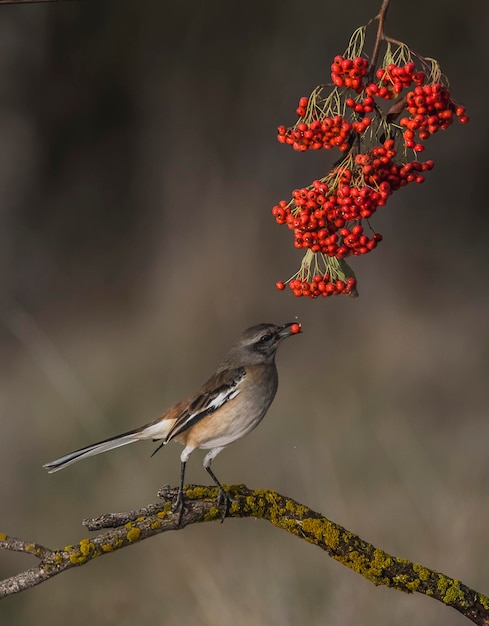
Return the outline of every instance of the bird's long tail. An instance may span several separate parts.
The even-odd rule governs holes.
[[[53,473],[65,468],[78,461],[92,456],[100,454],[109,450],[124,446],[145,438],[140,428],[99,442],[72,452],[53,461],[44,465],[43,468],[47,469],[49,473]]]

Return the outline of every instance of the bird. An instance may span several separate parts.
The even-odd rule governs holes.
[[[203,466],[219,490],[218,495],[218,505],[224,504],[222,521],[228,512],[231,499],[211,468],[212,461],[227,446],[243,437],[255,428],[265,416],[276,394],[278,386],[278,374],[275,362],[276,350],[283,340],[301,332],[301,323],[291,322],[280,325],[262,322],[245,330],[223,358],[214,373],[197,392],[167,409],[159,418],[140,427],[79,449],[42,466],[50,473],[57,472],[83,459],[142,440],[151,440],[160,442],[151,456],[173,439],[183,444],[184,448],[180,456],[180,478],[179,487],[173,510],[181,512],[178,520],[182,520],[185,470],[191,453],[197,448],[208,450],[203,461]]]

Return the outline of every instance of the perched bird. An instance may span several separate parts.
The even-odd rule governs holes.
[[[299,323],[288,323],[281,326],[263,322],[245,330],[220,363],[214,375],[193,395],[169,408],[157,419],[141,427],[77,450],[43,466],[50,473],[58,471],[82,459],[142,440],[162,441],[153,454],[174,438],[185,446],[180,456],[181,464],[179,492],[174,508],[183,511],[183,488],[186,464],[192,452],[197,448],[209,450],[204,459],[203,465],[219,489],[219,502],[225,502],[224,517],[229,505],[229,497],[211,468],[212,461],[225,447],[244,436],[257,426],[265,415],[277,391],[278,377],[275,361],[276,351],[282,340],[302,331]]]

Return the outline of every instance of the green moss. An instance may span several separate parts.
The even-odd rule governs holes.
[[[128,530],[128,531],[126,536],[129,542],[135,542],[139,540],[141,534],[141,530],[139,528],[133,527]]]

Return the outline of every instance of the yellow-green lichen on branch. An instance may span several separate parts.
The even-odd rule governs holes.
[[[82,555],[84,556],[88,556],[91,552],[95,550],[95,544],[88,539],[82,539],[79,543],[79,549]]]
[[[185,496],[190,499],[205,499],[211,497],[209,491],[210,491],[208,487],[200,487],[196,486],[194,487],[189,487],[185,488]]]
[[[37,546],[34,544],[27,544],[25,548],[27,552],[31,552],[35,557],[36,555],[39,559],[40,558],[43,550],[41,546]]]
[[[411,579],[408,575],[404,574],[400,574],[394,576],[392,580],[394,587],[399,590],[403,591],[407,593],[412,593],[416,591],[421,583],[419,579]]]
[[[215,506],[211,506],[209,510],[204,516],[204,521],[213,521],[217,519],[221,519],[222,515],[222,513],[219,509],[219,508]]]
[[[430,577],[432,573],[429,569],[419,564],[413,564],[413,569],[414,571],[417,575],[420,581],[427,581]]]
[[[393,560],[391,556],[382,550],[376,548],[373,553],[373,557],[370,562],[370,566],[369,568],[370,572],[373,576],[380,577],[384,573],[385,569],[389,568],[393,564]]]
[[[245,500],[247,506],[252,514],[253,515],[259,518],[263,518],[265,514],[267,507],[266,499],[262,496],[262,492],[255,492],[255,494],[246,497]]]
[[[70,564],[71,563],[74,565],[80,565],[86,562],[87,561],[87,557],[82,555],[81,552],[74,552],[69,555]]]
[[[438,588],[443,594],[443,602],[450,605],[455,604],[465,607],[469,606],[470,602],[465,597],[458,580],[454,580],[447,578],[439,573]]]
[[[324,543],[333,551],[337,549],[340,541],[340,532],[337,526],[325,518],[313,518],[309,517],[301,520],[300,525],[303,531],[313,538],[315,544]]]
[[[131,527],[128,531],[126,535],[128,541],[132,543],[138,541],[140,537],[141,533],[140,529],[136,527]]]
[[[305,506],[301,504],[296,503],[288,498],[285,504],[285,510],[291,512],[295,516],[302,518],[308,514],[310,510]]]
[[[366,578],[376,585],[392,585],[391,581],[388,577],[383,576],[384,570],[392,565],[392,558],[382,550],[376,549],[371,556],[362,552],[356,551],[350,551],[345,559],[341,556],[336,556],[335,558]]]
[[[7,535],[4,533],[0,533],[0,541],[1,539],[3,541],[7,539]]]
[[[489,598],[483,594],[477,593],[477,600],[481,605],[484,609],[489,610]]]
[[[94,557],[99,555],[100,553],[96,551],[95,544],[89,539],[82,539],[76,548],[74,546],[70,546],[68,550],[64,549],[71,554],[69,554],[69,559],[71,563],[75,565],[79,565],[85,563],[89,558],[87,557]]]

